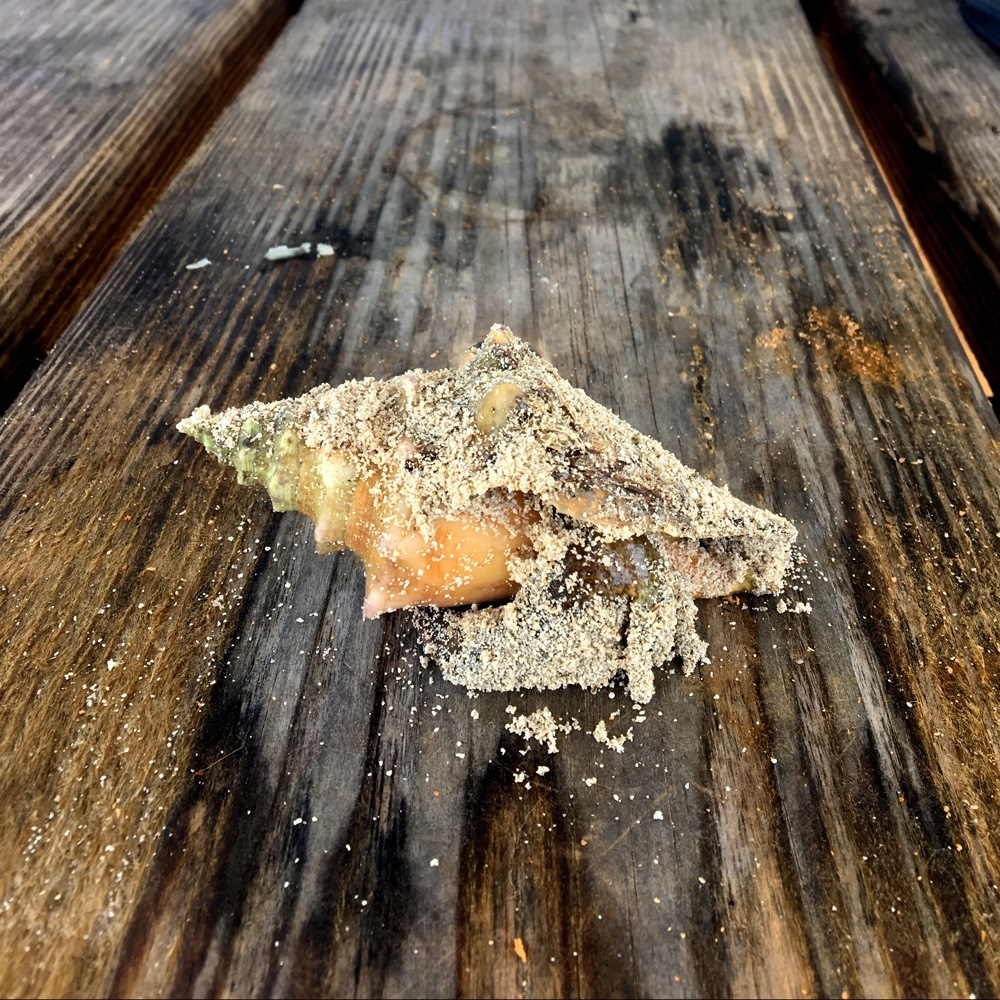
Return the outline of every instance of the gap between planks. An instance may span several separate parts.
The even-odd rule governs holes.
[[[181,55],[171,61],[121,122],[99,144],[82,170],[50,195],[9,243],[0,249],[0,273],[8,287],[0,299],[0,415],[7,410],[98,285],[116,263],[133,235],[224,111],[248,83],[304,0],[264,0],[227,9],[211,20]],[[80,212],[73,205],[85,195],[90,211]]]
[[[866,88],[864,58],[860,41],[842,24],[833,22],[838,15],[833,8],[816,0],[800,0],[807,20],[816,36],[818,48],[829,69],[839,91],[902,222],[984,394],[994,402],[993,384],[998,374],[986,351],[992,337],[992,317],[982,317],[976,301],[976,289],[982,270],[977,255],[964,236],[960,222],[938,203],[931,190],[935,178],[920,176],[920,164],[908,167],[907,151],[893,134],[895,112],[891,98],[870,81]],[[920,195],[927,196],[937,212],[924,213],[917,202]]]

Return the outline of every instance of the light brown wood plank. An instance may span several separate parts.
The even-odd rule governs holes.
[[[797,4],[379,3],[359,9],[330,0],[305,6],[0,424],[0,581],[3,588],[0,851],[0,992],[13,994],[222,995],[989,995],[1000,989],[996,919],[998,788],[998,489],[996,424],[829,78]],[[473,700],[422,668],[407,614],[360,621],[361,572],[350,557],[315,556],[306,519],[280,514],[171,428],[197,403],[230,404],[300,392],[319,382],[450,362],[494,321],[507,321],[574,380],[697,468],[800,525],[809,615],[778,614],[772,598],[700,606],[713,661],[691,679],[665,673],[641,723],[619,692],[489,695]],[[577,717],[583,726],[552,756],[504,732],[507,704]],[[598,747],[585,732],[617,708],[636,738],[620,756]],[[263,263],[271,244],[329,241],[337,256]],[[183,264],[204,255],[213,266],[189,273]]]
[[[996,318],[1000,310],[1000,55],[973,33],[963,21],[957,3],[911,0],[886,4],[870,0],[835,0],[829,3],[807,3],[825,49],[903,212],[985,377],[994,388],[1000,381],[1000,354],[997,347]]]
[[[6,407],[117,256],[137,224],[251,72],[286,22],[291,5],[285,0],[185,0],[175,3],[93,0],[32,4],[6,0],[0,4],[0,313],[0,406]]]

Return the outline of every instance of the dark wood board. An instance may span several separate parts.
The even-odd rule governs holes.
[[[932,0],[804,0],[853,109],[885,170],[886,177],[905,217],[940,282],[941,289],[991,386],[1000,385],[1000,353],[996,336],[997,316],[1000,312],[1000,55],[971,31],[961,17],[958,4]]]
[[[2,0],[0,11],[0,409],[7,406],[112,263],[132,231],[255,67],[286,22],[292,5],[288,0],[59,0],[36,3]]]
[[[330,0],[306,4],[0,424],[0,597],[3,601],[0,840],[0,993],[16,995],[993,995],[1000,989],[997,917],[1000,716],[997,426],[794,3],[371,3],[363,9]],[[641,723],[620,691],[468,696],[423,668],[407,613],[362,623],[360,569],[351,557],[315,556],[306,518],[271,514],[269,503],[172,429],[193,407],[278,398],[326,381],[450,363],[495,320],[507,322],[595,397],[739,495],[788,515],[801,529],[805,614],[778,614],[775,598],[701,602],[700,621],[713,661],[691,678],[665,672]],[[504,731],[508,704],[581,720],[554,756]],[[264,263],[271,244],[330,242],[336,256]],[[620,708],[610,730],[636,733],[621,756],[598,746],[586,732]]]

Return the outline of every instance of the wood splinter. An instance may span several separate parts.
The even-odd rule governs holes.
[[[441,661],[446,677],[476,689],[551,688],[575,682],[593,688],[624,672],[633,698],[642,703],[653,695],[653,667],[679,654],[688,672],[704,657],[705,646],[694,631],[694,598],[780,590],[797,530],[784,518],[744,503],[690,470],[660,446],[573,387],[504,326],[494,326],[486,340],[455,369],[411,372],[379,382],[371,378],[316,388],[301,397],[236,408],[214,415],[204,405],[177,426],[235,469],[240,482],[264,484],[276,510],[300,510],[313,520],[318,552],[348,548],[359,556],[366,572],[365,617],[408,607],[429,608],[416,618],[426,650]],[[480,609],[477,603],[508,602]]]

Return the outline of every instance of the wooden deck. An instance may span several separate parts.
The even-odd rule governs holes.
[[[261,57],[248,55],[238,92],[143,218],[115,229],[108,271],[60,331],[19,339],[17,367],[41,344],[54,345],[0,421],[0,774],[0,994],[15,996],[989,996],[1000,992],[1000,798],[1000,488],[998,428],[925,263],[900,217],[801,7],[792,0],[636,3],[306,0]],[[706,475],[797,523],[804,562],[793,593],[812,613],[779,613],[775,597],[700,602],[699,621],[713,661],[688,679],[666,669],[642,714],[618,691],[513,692],[472,698],[422,666],[408,613],[361,620],[362,571],[352,556],[316,556],[307,519],[281,514],[173,428],[190,410],[297,394],[321,382],[450,364],[494,322],[506,322],[577,384]],[[580,720],[554,755],[505,731],[508,705]],[[25,330],[33,323],[24,271],[0,271],[0,292]],[[265,262],[271,245],[328,242],[335,255]],[[600,719],[635,738],[617,755],[588,735]],[[31,215],[18,193],[2,239]],[[111,192],[90,195],[94,219]]]

